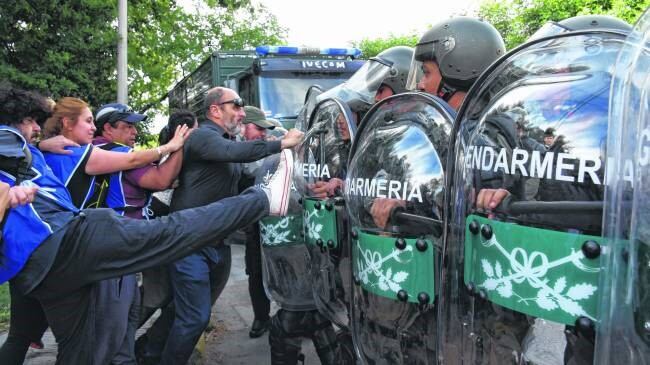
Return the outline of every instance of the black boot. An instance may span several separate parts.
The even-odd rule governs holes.
[[[261,336],[269,329],[270,323],[270,319],[262,320],[255,319],[252,324],[251,329],[249,333],[250,338],[257,338]]]

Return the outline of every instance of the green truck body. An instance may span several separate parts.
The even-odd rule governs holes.
[[[225,86],[236,90],[247,104],[260,107],[268,117],[277,119],[287,128],[292,127],[298,112],[304,103],[305,94],[310,86],[318,85],[325,90],[344,82],[363,65],[363,61],[351,59],[345,56],[268,54],[262,55],[251,49],[251,51],[216,51],[195,70],[179,82],[169,93],[169,110],[183,108],[192,110],[201,120],[204,113],[203,101],[207,90],[216,86]]]

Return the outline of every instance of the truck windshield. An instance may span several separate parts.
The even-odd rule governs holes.
[[[260,103],[262,109],[266,112],[271,112],[270,117],[274,118],[289,117],[295,117],[303,106],[305,95],[309,87],[313,85],[319,85],[325,90],[329,89],[347,80],[350,75],[338,75],[332,78],[322,78],[306,77],[296,78],[298,77],[284,76],[280,77],[261,76],[259,79]]]

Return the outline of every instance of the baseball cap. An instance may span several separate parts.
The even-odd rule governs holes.
[[[119,103],[110,103],[102,106],[97,110],[95,118],[95,123],[99,130],[106,123],[113,123],[118,121],[122,121],[134,124],[147,119],[147,116],[142,114],[136,113],[127,105]]]
[[[268,120],[262,110],[256,107],[252,106],[245,106],[244,108],[246,116],[243,122],[245,124],[252,123],[260,127],[272,130],[276,127],[275,124]]]

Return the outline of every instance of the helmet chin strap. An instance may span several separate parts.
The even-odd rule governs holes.
[[[436,94],[445,101],[447,101],[448,102],[451,97],[457,92],[457,89],[447,84],[446,84],[443,79],[440,83]]]

